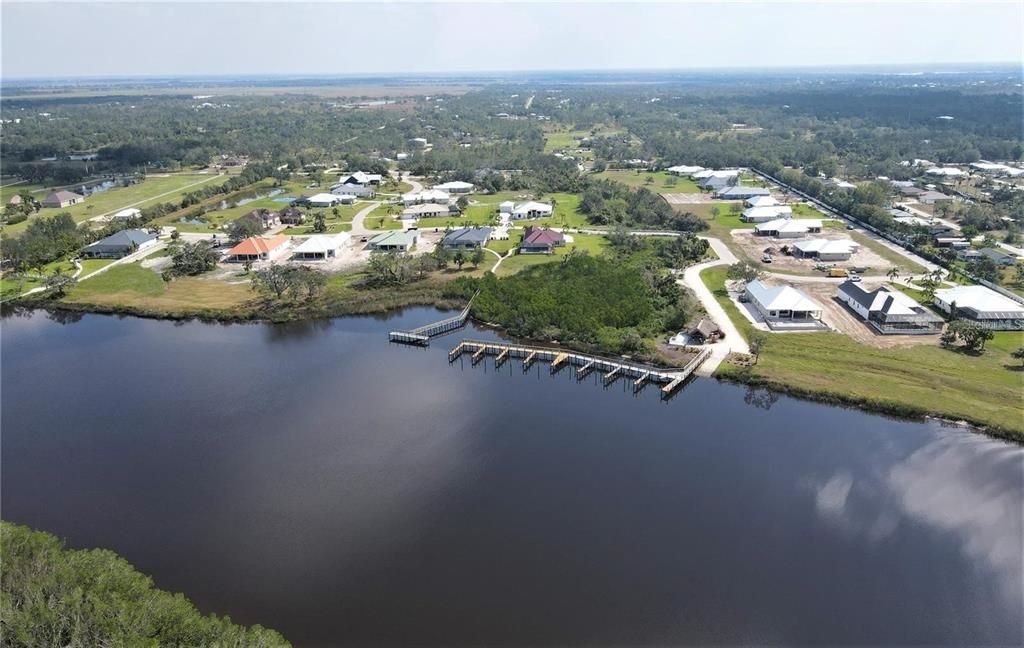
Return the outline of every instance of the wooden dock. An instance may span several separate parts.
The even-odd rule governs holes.
[[[472,302],[476,295],[475,293],[469,303],[458,315],[407,331],[389,331],[389,341],[393,342],[423,346],[428,346],[431,338],[449,333],[464,327],[469,318]]]
[[[549,361],[552,374],[565,366],[576,367],[576,377],[580,380],[593,370],[603,371],[602,382],[606,387],[621,377],[631,379],[634,392],[639,392],[649,383],[659,384],[663,398],[670,397],[712,353],[710,348],[703,349],[680,370],[668,370],[557,349],[519,345],[502,342],[490,342],[471,340],[464,340],[449,351],[449,361],[453,362],[465,352],[471,353],[474,367],[484,356],[495,356],[496,367],[512,358],[522,358],[525,373],[536,360]]]

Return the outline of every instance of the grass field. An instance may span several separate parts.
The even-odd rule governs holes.
[[[643,187],[660,194],[671,193],[702,193],[695,181],[685,177],[676,177],[664,171],[657,172],[626,170],[613,170],[595,173],[593,177],[614,180],[634,188]],[[648,178],[654,179],[652,183],[647,182]]]
[[[6,206],[8,200],[13,196],[25,191],[34,193],[35,197],[40,200],[45,197],[43,185],[26,183],[14,184],[11,186],[0,187],[0,206]],[[18,181],[13,179],[9,182],[14,183]]]
[[[227,181],[228,177],[209,174],[175,174],[164,176],[149,176],[141,183],[127,187],[118,187],[89,196],[81,203],[63,209],[57,208],[45,208],[27,221],[6,227],[3,232],[8,235],[15,235],[24,230],[33,218],[67,212],[78,222],[131,207],[143,208],[156,204],[168,202],[179,203],[183,195],[204,186],[222,184]]]
[[[132,306],[151,309],[200,309],[204,308],[225,309],[245,303],[253,296],[247,285],[230,283],[199,278],[181,278],[167,284],[156,272],[142,267],[137,262],[117,266],[93,278],[78,284],[70,290],[64,301],[76,303],[116,306]]]
[[[748,340],[756,334],[764,339],[757,364],[748,371],[752,376],[769,382],[804,390],[858,399],[878,404],[917,408],[948,418],[964,418],[1024,433],[1024,410],[1020,396],[1024,383],[1024,373],[1018,369],[1020,362],[1011,358],[1010,353],[1024,344],[1024,332],[998,332],[981,355],[973,355],[932,345],[882,349],[861,345],[838,333],[773,334],[756,331],[726,295],[724,287],[726,267],[706,269],[700,276],[741,332]],[[746,369],[723,364],[716,375],[742,377]]]
[[[364,226],[369,229],[378,230],[393,230],[402,228],[401,222],[393,215],[389,211],[389,206],[385,204],[381,204],[366,216],[364,220]],[[365,208],[365,203],[356,209]]]
[[[518,246],[523,236],[523,232],[514,230],[509,232],[509,238],[506,240],[490,240],[486,247],[502,255],[506,254],[510,250]]]
[[[556,249],[555,253],[550,255],[515,255],[504,260],[496,271],[496,275],[500,277],[513,274],[527,267],[558,261],[574,250],[584,251],[592,255],[601,255],[609,243],[605,237],[597,235],[573,234],[573,242]]]

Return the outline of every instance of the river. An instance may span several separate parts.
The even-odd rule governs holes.
[[[1018,644],[1022,635],[1021,553],[1024,449],[956,427],[897,420],[698,378],[667,403],[652,386],[635,396],[623,380],[605,389],[596,375],[577,383],[570,369],[553,376],[542,363],[524,374],[517,360],[495,371],[492,357],[473,368],[468,357],[449,366],[445,351],[461,337],[489,337],[471,328],[421,349],[388,345],[386,330],[423,324],[437,316],[431,309],[410,309],[392,319],[363,317],[280,326],[181,323],[92,315],[56,319],[43,313],[7,317],[2,324],[2,503],[4,519],[53,532],[75,547],[107,547],[123,555],[164,589],[183,592],[202,610],[277,629],[298,646],[363,645],[884,644]]]

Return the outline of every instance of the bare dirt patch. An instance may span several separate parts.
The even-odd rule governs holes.
[[[669,204],[676,205],[682,205],[703,204],[715,202],[726,204],[722,201],[716,201],[710,193],[663,193],[662,196]]]
[[[850,309],[836,299],[838,283],[799,283],[796,287],[807,294],[823,306],[823,320],[839,332],[859,343],[876,348],[896,348],[923,345],[938,345],[939,335],[882,335]],[[878,287],[879,283],[865,282],[864,289],[871,290]]]

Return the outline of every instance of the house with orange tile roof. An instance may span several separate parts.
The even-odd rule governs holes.
[[[269,238],[257,237],[252,237],[245,239],[229,250],[225,260],[229,262],[252,262],[272,260],[285,253],[290,248],[290,238],[285,235],[277,235]]]

